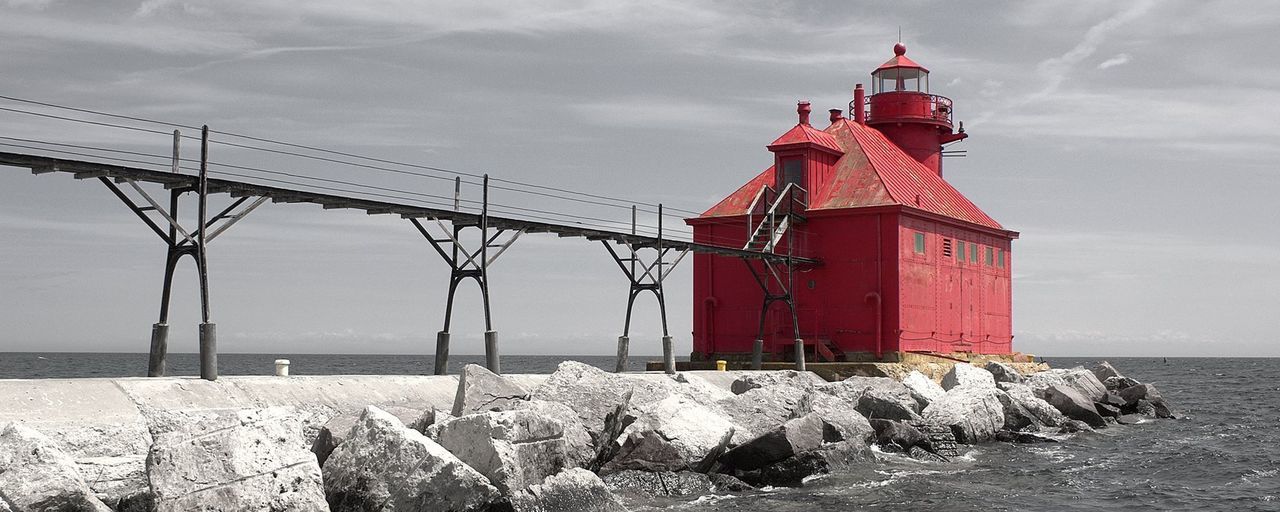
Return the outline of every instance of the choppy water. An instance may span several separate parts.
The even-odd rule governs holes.
[[[1132,426],[1112,428],[1050,445],[983,444],[953,463],[924,463],[886,454],[888,461],[812,480],[802,489],[773,489],[750,495],[705,497],[690,503],[641,506],[640,510],[669,509],[700,512],[744,511],[767,512],[861,510],[1035,511],[1077,510],[1280,511],[1280,359],[1171,358],[1167,360],[1142,358],[1110,358],[1121,371],[1141,381],[1155,383],[1182,418],[1177,420],[1154,420]],[[276,357],[290,358],[294,374],[429,374],[430,356],[243,355],[222,353],[219,366],[223,374],[269,374]],[[142,376],[145,372],[146,354],[28,354],[0,353],[0,378]],[[549,372],[566,357],[611,370],[612,357],[508,356],[503,359],[504,371],[516,373]],[[171,374],[196,374],[195,355],[174,354],[170,359]],[[1049,362],[1058,368],[1092,363],[1094,359],[1056,359]],[[480,357],[456,356],[452,364],[482,361]],[[631,363],[636,370],[649,358],[637,357]]]

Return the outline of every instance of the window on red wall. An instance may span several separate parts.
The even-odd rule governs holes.
[[[997,265],[1000,269],[1005,267],[1005,251],[1001,250],[997,250]]]
[[[803,160],[798,157],[790,157],[782,160],[782,170],[778,185],[779,192],[789,184],[794,184],[799,187],[804,187],[803,179],[804,177],[803,166]]]
[[[988,266],[994,266],[994,248],[990,247],[986,247],[985,258],[984,263]]]
[[[975,264],[979,263],[979,255],[978,246],[973,243],[969,243],[970,263]]]
[[[914,252],[918,254],[924,254],[926,249],[925,238],[925,234],[917,231],[914,235]]]

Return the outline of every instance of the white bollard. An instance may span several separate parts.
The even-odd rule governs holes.
[[[289,376],[289,369],[290,361],[287,359],[276,359],[275,362],[275,375],[281,377],[285,377]]]

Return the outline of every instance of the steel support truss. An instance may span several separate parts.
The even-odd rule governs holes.
[[[195,262],[199,280],[201,315],[199,333],[200,375],[205,380],[217,380],[216,324],[211,322],[206,248],[211,242],[265,202],[267,198],[240,197],[212,217],[208,217],[208,192],[207,173],[208,151],[208,126],[202,128],[199,180],[195,186],[170,186],[170,195],[167,209],[133,179],[95,176],[166,244],[167,251],[158,323],[153,324],[148,366],[148,377],[165,376],[168,347],[169,315],[172,284],[178,262],[185,256],[190,256]],[[189,193],[197,195],[198,223],[194,230],[185,228],[179,220],[179,207],[183,196]],[[175,130],[173,141],[172,172],[179,173],[180,132]],[[142,201],[137,201],[118,184],[123,184]]]
[[[662,205],[658,205],[658,234],[656,244],[651,247],[644,247],[632,242],[613,242],[625,248],[625,252],[620,252],[605,238],[601,242],[630,282],[623,332],[618,339],[617,357],[615,371],[622,372],[626,370],[629,351],[629,333],[635,301],[640,294],[647,291],[653,293],[658,301],[662,332],[663,364],[665,372],[669,374],[675,373],[674,349],[668,326],[663,285],[665,279],[688,253],[689,249],[685,249],[672,261],[668,262],[667,257],[672,248],[662,246]],[[633,205],[631,234],[636,236],[636,209]],[[645,250],[652,250],[646,257]]]
[[[476,223],[468,223],[455,219],[448,225],[435,217],[427,217],[426,225],[418,218],[409,217],[410,221],[450,267],[450,276],[443,327],[438,333],[434,364],[434,375],[447,375],[452,315],[457,288],[463,280],[472,279],[478,284],[481,294],[485,327],[484,337],[487,369],[501,375],[501,369],[497,333],[493,327],[490,303],[488,270],[505,251],[522,235],[524,230],[490,229],[488,219],[488,201],[489,177],[484,175],[482,211]],[[469,231],[478,231],[479,246],[470,250],[463,241]],[[444,235],[437,236],[427,227],[434,223]],[[509,234],[507,238],[503,241],[502,236]],[[458,204],[455,196],[455,209]]]
[[[792,322],[795,346],[795,361],[797,370],[804,371],[806,367],[804,347],[800,332],[794,295],[791,293],[794,288],[794,266],[790,260],[779,263],[764,259],[758,260],[743,258],[753,277],[764,293],[763,303],[759,319],[758,334],[753,343],[752,360],[752,369],[758,370],[762,369],[765,326],[768,312],[773,303],[782,302],[789,311]],[[758,267],[753,261],[761,262]]]

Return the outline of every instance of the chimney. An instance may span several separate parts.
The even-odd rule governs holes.
[[[838,121],[843,118],[842,111],[841,109],[829,109],[830,118],[829,116],[830,122],[834,124]]]
[[[856,86],[854,90],[853,109],[854,119],[857,124],[866,125],[865,95],[863,85],[859,83]]]
[[[810,115],[811,109],[809,101],[799,101],[797,109],[799,120],[799,124],[804,125],[810,125]]]

